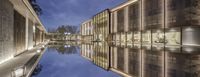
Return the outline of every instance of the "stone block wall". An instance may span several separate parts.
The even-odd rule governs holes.
[[[13,21],[14,10],[13,5],[8,1],[10,0],[0,0],[0,63],[1,63],[10,58],[12,58],[15,52],[14,51],[14,45],[13,41],[14,41],[13,37],[14,37],[13,27],[13,23],[14,19]]]
[[[33,46],[33,42],[34,44],[33,39],[33,28],[34,24],[30,19],[28,23],[29,24],[28,27],[28,48],[32,48]]]
[[[15,51],[16,51],[15,55],[17,55],[21,53],[26,49],[25,46],[26,42],[25,37],[26,39],[25,35],[26,29],[25,31],[26,27],[25,24],[26,20],[25,17],[24,17],[16,11],[14,11],[14,41]]]

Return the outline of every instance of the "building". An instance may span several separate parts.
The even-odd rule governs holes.
[[[38,17],[30,4],[28,0],[1,0],[0,5],[0,45],[0,63],[2,63],[24,52],[45,41],[45,37],[46,31],[44,27],[40,21]]]
[[[94,41],[106,41],[107,37],[111,37],[113,45],[108,52],[110,52],[110,65],[111,65],[110,69],[124,76],[143,77],[196,77],[200,76],[199,71],[199,64],[198,66],[199,55],[200,55],[198,50],[200,45],[199,35],[200,31],[200,8],[199,10],[200,4],[200,0],[129,0],[113,8],[112,7],[109,12],[107,9],[108,17],[103,17],[102,11],[93,17],[94,31]],[[104,24],[104,18],[110,18],[110,22]],[[109,30],[106,29],[105,26],[100,26],[98,25],[109,24]],[[101,53],[96,55],[102,55]]]
[[[192,71],[187,71],[192,69],[190,68],[186,68],[182,69],[181,67],[189,67],[191,64],[187,64],[179,66],[179,64],[183,64],[187,61],[194,61],[194,59],[187,60],[186,55],[189,57],[196,56],[191,53],[196,53],[196,49],[198,49],[199,43],[200,40],[196,39],[200,36],[198,34],[200,30],[199,29],[199,10],[200,1],[194,0],[181,0],[183,1],[175,0],[130,0],[116,7],[111,9],[111,32],[114,42],[117,47],[112,47],[111,54],[111,67],[118,71],[122,72],[123,74],[127,74],[131,76],[142,77],[190,77],[199,76],[196,69]],[[197,67],[196,63],[192,64]],[[129,48],[134,48],[130,51]],[[133,57],[137,57],[133,59]],[[131,63],[131,65],[127,65]]]
[[[92,20],[90,19],[82,23],[81,28],[81,32],[80,30],[81,34],[81,41],[85,42],[89,42],[93,41],[94,30],[94,26]]]
[[[110,30],[110,13],[109,9],[105,9],[107,10],[104,10],[93,16],[92,20],[94,27],[93,31],[94,33],[93,40],[96,41],[103,41],[101,42],[108,40],[109,35],[110,31],[109,28]]]
[[[91,61],[96,65],[104,69],[109,70],[110,66],[110,59],[109,52],[106,51],[109,51],[109,47],[107,43],[103,42],[105,43],[101,42],[96,42],[94,43],[86,44],[82,44],[81,47],[81,55],[87,59]]]
[[[94,53],[94,47],[92,43],[88,44],[82,44],[81,47],[80,51],[81,55],[82,56],[91,61],[93,61]]]

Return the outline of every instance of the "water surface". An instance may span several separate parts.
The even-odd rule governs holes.
[[[41,59],[33,74],[33,77],[120,77],[119,75],[113,72],[105,70],[95,65],[95,64],[88,60],[84,58],[80,55],[80,48],[79,46],[61,45],[55,45],[53,46],[49,46]]]

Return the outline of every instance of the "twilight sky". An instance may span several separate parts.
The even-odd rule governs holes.
[[[80,26],[81,22],[82,22],[90,18],[97,13],[107,8],[111,8],[116,6],[122,3],[127,0],[37,0],[38,4],[39,4],[43,11],[43,15],[40,16],[40,18],[42,22],[48,31],[48,28],[53,29],[51,28],[56,28],[61,25],[71,25]]]

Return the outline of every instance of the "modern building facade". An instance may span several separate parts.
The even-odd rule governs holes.
[[[90,19],[82,23],[80,33],[81,31],[81,39],[82,37],[81,41],[85,42],[89,42],[93,41],[94,30],[94,26],[92,20],[93,19]]]
[[[200,11],[200,1],[198,0],[128,0],[128,1],[120,5],[110,9],[110,21],[109,29],[110,31],[108,35],[111,37],[113,45],[108,52],[110,52],[110,63],[111,67],[110,69],[123,75],[123,76],[144,77],[196,77],[200,76],[199,71],[199,64],[198,66],[199,55],[200,55],[198,50],[200,45],[199,39],[200,35],[198,35],[200,32]],[[102,29],[95,26],[94,29],[95,34],[94,39],[97,38],[102,37],[101,31],[106,32]],[[93,24],[103,21],[98,20],[98,18],[94,18]],[[97,14],[97,17],[101,17],[102,16]]]
[[[196,48],[198,49],[199,44],[197,44],[199,40],[196,39],[200,36],[194,34],[199,33],[198,27],[199,23],[199,16],[197,11],[199,11],[198,7],[200,6],[199,1],[195,0],[185,0],[181,1],[177,0],[131,0],[124,3],[112,9],[111,10],[111,20],[112,22],[111,27],[111,31],[114,42],[117,47],[112,48],[112,62],[112,67],[126,74],[127,73],[132,76],[139,77],[190,77],[199,76],[196,69],[192,71],[187,71],[192,69],[188,68],[183,69],[178,67],[179,62],[185,63],[187,59],[180,60],[178,54],[182,56],[182,58],[187,58],[182,54],[193,56],[191,53],[195,52]],[[128,57],[132,52],[136,57],[132,65],[128,65],[134,56],[134,55]],[[187,64],[180,67],[189,67],[191,64]],[[191,65],[197,67],[199,66],[195,63]],[[173,58],[174,63],[170,63],[172,58]],[[125,63],[119,65],[119,61],[120,62]],[[191,59],[188,61],[192,61],[195,59]],[[193,39],[196,43],[192,42]],[[129,51],[130,48],[134,48],[132,49]]]
[[[93,16],[92,21],[94,26],[94,30],[93,33],[94,31],[94,36],[93,37],[94,41],[104,41],[108,40],[108,36],[110,32],[110,13],[109,9],[105,9],[107,10],[104,10],[97,14]]]
[[[96,42],[94,43],[86,44],[82,44],[81,47],[81,55],[87,59],[91,61],[96,65],[104,69],[109,70],[110,66],[110,55],[109,55],[110,53],[106,51],[109,51],[109,47],[110,48],[106,42],[102,43],[104,42]]]
[[[45,41],[45,35],[46,31],[44,27],[41,23],[35,12],[29,3],[28,0],[1,0],[0,5],[0,45],[0,63],[1,63],[18,55],[22,53],[26,50],[30,49],[39,44]]]

